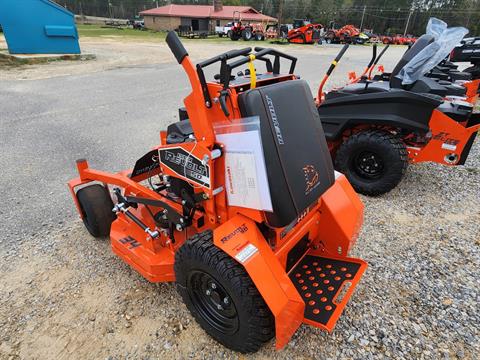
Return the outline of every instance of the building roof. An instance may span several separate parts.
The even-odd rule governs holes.
[[[262,21],[277,22],[278,19],[262,14],[253,8],[248,6],[223,6],[222,11],[214,11],[214,7],[211,5],[185,5],[171,4],[161,7],[155,8],[140,12],[140,15],[145,16],[163,16],[178,17],[201,18],[224,19],[233,19],[234,12],[241,12],[241,20],[254,21]]]

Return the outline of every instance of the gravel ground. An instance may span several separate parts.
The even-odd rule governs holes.
[[[42,74],[42,67],[28,68],[27,81],[0,69],[0,102],[2,109],[0,120],[0,167],[4,170],[0,179],[0,196],[6,205],[0,211],[0,359],[47,359],[96,358],[124,359],[217,358],[287,359],[296,358],[349,358],[356,359],[373,358],[476,359],[480,350],[480,325],[478,281],[480,236],[480,144],[476,141],[465,167],[449,168],[429,163],[411,166],[401,184],[390,193],[378,198],[362,197],[366,206],[364,227],[352,255],[365,259],[370,266],[332,334],[302,325],[283,352],[275,352],[273,341],[254,355],[242,356],[223,348],[206,335],[191,317],[171,284],[150,284],[112,254],[107,240],[95,240],[90,237],[76,215],[64,183],[74,175],[73,159],[86,155],[98,169],[115,170],[129,165],[157,140],[158,130],[171,121],[180,98],[189,90],[178,66],[171,63],[147,63],[142,64],[134,64],[122,69],[104,71],[104,67],[85,69],[79,64],[80,75],[61,75],[62,64],[48,65],[48,74]],[[328,47],[304,49],[294,46],[287,49],[299,56],[299,73],[315,87],[319,80],[317,70],[325,67],[337,49]],[[368,59],[368,50],[358,46],[347,60],[348,66],[360,69]],[[385,62],[387,69],[403,51],[398,47]],[[333,84],[345,81],[344,74],[333,79]],[[201,44],[193,49],[201,59]],[[311,56],[315,51],[320,62]]]

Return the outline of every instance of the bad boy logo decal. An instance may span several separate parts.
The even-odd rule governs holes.
[[[305,195],[307,195],[315,188],[320,184],[319,181],[319,176],[318,172],[313,165],[307,165],[303,167],[303,168],[305,179],[306,184]]]

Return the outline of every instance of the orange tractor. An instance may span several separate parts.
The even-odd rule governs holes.
[[[295,19],[294,22],[293,27],[288,33],[287,38],[290,43],[308,44],[321,43],[321,31],[324,25],[318,24],[312,24],[309,20],[301,19]]]
[[[325,41],[328,43],[344,43],[363,44],[368,40],[368,36],[361,36],[361,31],[353,25],[346,25],[341,28],[337,30],[332,28],[328,30],[325,36]]]
[[[334,170],[318,114],[308,85],[294,75],[296,59],[272,49],[245,49],[229,51],[194,65],[176,34],[170,31],[165,40],[188,77],[193,91],[184,99],[185,108],[179,109],[181,119],[160,133],[160,142],[137,161],[133,169],[112,173],[92,169],[85,159],[77,160],[78,177],[68,183],[74,201],[87,230],[95,237],[110,237],[113,252],[151,282],[175,282],[180,295],[193,316],[205,331],[228,348],[242,352],[254,352],[275,336],[277,349],[283,348],[301,324],[306,323],[328,331],[332,330],[367,266],[365,261],[347,256],[357,238],[363,219],[363,205],[346,178]],[[265,186],[259,194],[265,197],[263,205],[240,206],[231,199],[236,194],[242,197],[260,182],[261,173]],[[204,68],[219,64],[220,71],[213,81],[206,81]],[[249,162],[253,153],[237,150],[247,142],[262,155]],[[265,64],[267,71],[261,75],[256,73],[255,60]],[[288,73],[280,73],[280,61],[291,63]],[[246,65],[250,73],[233,75],[233,70]],[[251,166],[256,160],[264,159],[263,165]],[[230,141],[242,137],[248,141]]]

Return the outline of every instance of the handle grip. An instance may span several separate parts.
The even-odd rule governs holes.
[[[211,58],[203,61],[197,64],[202,68],[203,68],[210,65],[215,63],[216,62],[224,60],[229,60],[236,57],[240,56],[244,56],[248,55],[251,51],[251,50],[250,46],[246,48],[235,50],[231,50]]]
[[[390,44],[387,44],[383,49],[375,60],[374,64],[375,66],[386,51],[389,48]]]
[[[345,44],[332,63],[327,71],[327,76],[331,75],[331,74],[338,63],[345,53],[349,46],[349,44]]]
[[[188,57],[188,53],[183,45],[180,40],[177,34],[173,31],[169,31],[166,37],[166,40],[167,44],[174,55],[178,63],[181,64],[183,60],[187,55]]]
[[[291,74],[293,74],[296,64],[297,58],[273,49],[260,47],[255,47],[255,57],[261,60],[265,61],[264,57],[268,55],[272,55],[276,57],[275,61],[276,65],[274,63],[274,72],[278,73],[280,64],[280,56],[291,61],[291,64],[289,72]],[[237,67],[246,64],[251,60],[247,57],[246,57],[229,64],[230,70]]]
[[[377,44],[373,44],[372,53],[372,57],[370,61],[367,66],[367,69],[370,68],[376,59],[377,55]]]
[[[343,56],[348,48],[349,48],[350,45],[349,44],[345,44],[335,59],[336,62],[340,61],[340,60]]]
[[[241,49],[228,51],[224,54],[227,60],[239,56],[245,56],[251,53],[251,48],[249,47]]]
[[[281,57],[283,57],[289,60],[297,60],[297,58],[293,56],[287,54],[271,48],[256,47],[253,49],[257,52],[256,56],[272,55],[277,55]]]

